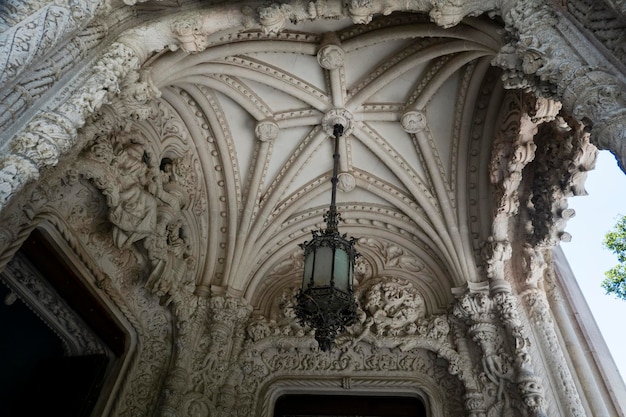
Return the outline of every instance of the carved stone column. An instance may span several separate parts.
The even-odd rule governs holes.
[[[518,298],[512,294],[510,284],[505,281],[491,280],[490,285],[493,298],[500,320],[506,329],[509,342],[513,351],[513,355],[515,371],[515,382],[526,407],[532,416],[546,416],[545,408],[544,389],[541,380],[534,370],[531,361],[531,354],[529,350],[529,330],[523,323],[520,317]]]
[[[568,408],[568,415],[581,415],[582,407],[562,351],[558,343],[545,296],[538,286],[543,279],[547,261],[545,257],[552,246],[569,237],[563,231],[566,221],[574,213],[567,209],[566,197],[584,193],[583,183],[588,169],[592,167],[595,160],[595,148],[588,143],[588,136],[576,122],[558,115],[559,104],[543,99],[535,100],[527,96],[517,101],[510,98],[505,102],[509,111],[503,117],[503,125],[510,128],[500,132],[496,139],[491,167],[491,180],[495,184],[498,209],[494,216],[491,239],[485,250],[486,267],[490,282],[491,295],[513,354],[516,373],[515,381],[525,406],[532,415],[545,415],[547,393],[533,370],[529,341],[531,333],[537,338],[543,352],[550,352],[550,357],[544,359],[542,371],[548,377],[559,404]],[[521,294],[530,324],[519,309],[515,290]],[[544,312],[540,315],[528,309],[530,293],[533,303]],[[522,246],[517,242],[529,242]]]
[[[530,283],[522,293],[522,299],[532,325],[535,330],[534,335],[546,357],[544,361],[548,374],[556,376],[552,381],[554,389],[561,405],[565,407],[568,416],[582,416],[586,415],[559,342],[545,292],[534,283]],[[543,270],[545,266],[542,256],[540,263],[529,261],[530,269]],[[539,259],[533,249],[528,249],[527,256]]]
[[[458,298],[454,311],[456,317],[466,322],[468,329],[468,334],[480,349],[480,361],[477,365],[482,369],[481,377],[483,401],[481,406],[476,393],[467,393],[466,405],[470,414],[478,416],[496,413],[505,413],[502,415],[527,415],[539,417],[546,417],[544,395],[544,389],[539,377],[535,374],[530,359],[528,331],[519,317],[517,298],[511,294],[509,285],[503,281],[491,283],[491,295],[485,292],[466,293]]]
[[[192,295],[191,291],[185,296],[174,300],[178,331],[177,340],[177,349],[174,368],[170,372],[166,382],[162,412],[163,417],[172,417],[192,415],[194,411],[205,410],[212,415],[221,415],[219,410],[233,406],[234,387],[227,384],[229,366],[236,358],[243,342],[244,326],[247,321],[250,310],[242,299],[218,295],[205,299]]]

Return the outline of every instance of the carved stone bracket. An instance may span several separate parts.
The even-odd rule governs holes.
[[[571,45],[559,30],[559,22],[564,18],[544,2],[533,0],[514,3],[513,7],[502,14],[509,32],[514,40],[503,47],[499,55],[494,59],[494,63],[506,71],[505,81],[507,88],[531,89],[539,95],[558,98],[563,104],[563,108],[592,129],[591,141],[600,148],[610,150],[618,157],[622,170],[626,169],[626,99],[623,94],[626,89],[626,85],[613,74],[586,61]]]
[[[509,94],[504,103],[504,112],[502,116],[501,129],[496,135],[494,142],[490,167],[490,180],[495,186],[496,209],[492,225],[492,235],[483,249],[483,253],[488,277],[499,280],[504,280],[506,273],[506,266],[512,256],[512,238],[510,234],[519,218],[518,214],[520,207],[520,189],[523,177],[521,172],[535,157],[536,146],[534,138],[540,124],[553,120],[560,109],[559,105],[549,100],[523,95]]]
[[[589,143],[589,134],[584,132],[583,126],[571,119],[566,120],[560,118],[543,127],[535,138],[537,146],[535,159],[533,163],[532,178],[528,178],[529,191],[526,203],[528,218],[525,228],[527,240],[531,245],[544,246],[554,246],[560,241],[568,241],[572,238],[564,230],[568,219],[574,216],[574,211],[567,208],[567,198],[576,195],[585,195],[584,184],[588,171],[594,168],[597,152],[596,148]]]
[[[569,236],[564,230],[567,220],[574,215],[573,210],[567,208],[567,197],[584,194],[584,183],[587,173],[595,164],[596,152],[582,126],[570,118],[566,120],[558,114],[561,105],[546,99],[511,95],[505,102],[506,113],[503,117],[502,130],[496,135],[490,168],[490,179],[496,187],[497,208],[492,225],[492,235],[484,248],[484,256],[488,277],[495,279],[503,279],[514,250],[511,243],[521,238],[534,246],[553,246],[561,240],[568,240]],[[524,171],[526,166],[533,166],[528,170]]]

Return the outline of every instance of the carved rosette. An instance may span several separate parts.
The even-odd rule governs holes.
[[[408,133],[414,134],[419,132],[425,130],[427,126],[427,122],[426,117],[424,113],[420,111],[413,110],[404,113],[401,118],[401,124],[403,129]]]
[[[356,186],[356,181],[354,175],[348,172],[342,172],[338,174],[338,182],[337,186],[341,191],[346,192],[352,191]]]
[[[326,132],[328,136],[332,137],[334,133],[334,126],[338,124],[342,125],[344,129],[343,132],[342,137],[348,137],[352,132],[354,128],[353,122],[354,118],[352,113],[345,109],[337,109],[339,108],[331,110],[325,114],[322,120],[322,129]]]
[[[325,69],[330,70],[334,70],[339,68],[344,65],[345,57],[345,53],[341,47],[337,45],[330,44],[321,47],[317,54],[317,59],[320,66]]]
[[[278,136],[279,132],[279,126],[274,121],[270,120],[264,120],[259,122],[258,122],[255,128],[255,134],[257,138],[260,142],[266,142],[275,140]]]

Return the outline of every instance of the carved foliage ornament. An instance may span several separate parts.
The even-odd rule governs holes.
[[[257,317],[252,319],[246,329],[246,339],[241,356],[231,372],[235,398],[227,402],[240,405],[239,412],[225,415],[242,415],[252,409],[250,401],[257,397],[264,383],[279,375],[323,375],[327,377],[349,371],[351,375],[376,375],[381,371],[388,375],[402,375],[408,371],[439,378],[440,383],[456,385],[460,379],[468,386],[476,388],[471,369],[455,350],[451,342],[450,325],[446,315],[427,317],[423,300],[418,292],[408,281],[395,278],[381,278],[371,283],[360,295],[363,308],[359,310],[359,322],[348,329],[347,333],[338,337],[336,346],[330,353],[322,354],[314,340],[311,333],[300,327],[295,319],[294,291],[285,290],[279,305],[281,311],[269,318]],[[433,363],[422,363],[415,355],[420,356],[426,351],[434,352],[448,361],[448,370],[437,370]],[[454,407],[460,407],[457,397]],[[452,375],[456,375],[459,379],[451,380]],[[448,392],[459,392],[458,387]]]

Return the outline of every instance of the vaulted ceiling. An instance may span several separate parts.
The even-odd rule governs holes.
[[[489,19],[471,19],[449,30],[438,27],[421,14],[393,14],[356,27],[349,20],[330,20],[290,25],[279,34],[266,34],[259,30],[208,37],[211,46],[201,53],[162,52],[143,66],[159,93],[157,116],[133,125],[131,133],[150,143],[161,158],[188,156],[201,183],[197,199],[192,204],[189,233],[195,242],[197,284],[204,288],[225,288],[245,296],[258,309],[286,288],[299,285],[302,257],[298,244],[309,238],[310,232],[323,226],[323,215],[329,203],[332,166],[332,140],[326,127],[337,117],[349,123],[348,134],[341,138],[338,204],[342,217],[339,230],[357,238],[359,281],[375,277],[400,277],[410,281],[420,290],[431,313],[444,310],[451,299],[451,289],[478,280],[475,255],[489,225],[490,212],[487,169],[494,124],[502,95],[497,72],[489,63],[502,44],[498,26]]]

